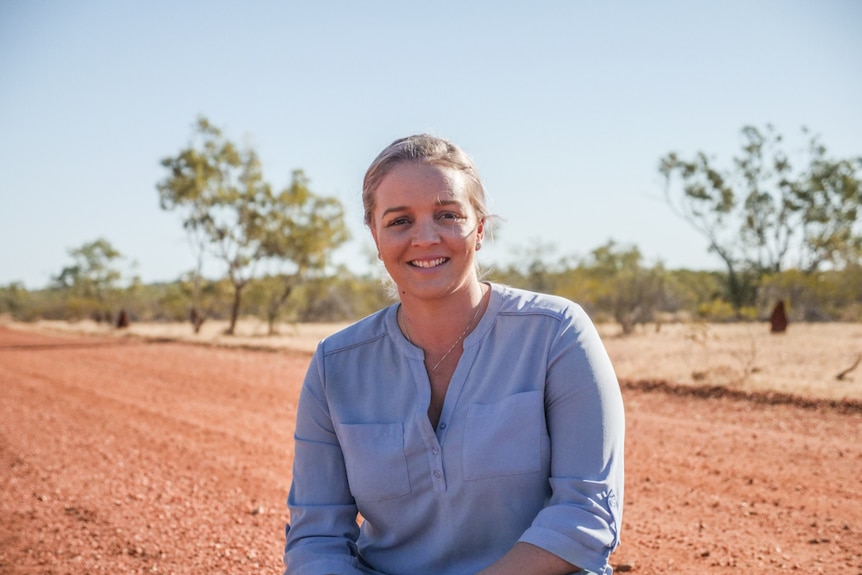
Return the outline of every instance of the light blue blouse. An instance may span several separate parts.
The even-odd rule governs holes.
[[[608,557],[619,541],[623,501],[624,410],[617,378],[594,326],[580,306],[564,299],[492,284],[489,305],[478,325],[463,342],[463,352],[448,389],[436,431],[427,418],[431,390],[421,351],[405,338],[396,323],[397,303],[321,341],[306,376],[297,412],[293,481],[288,500],[291,521],[287,528],[284,561],[288,575],[471,575],[502,557],[518,540],[533,544],[591,572],[609,574]]]

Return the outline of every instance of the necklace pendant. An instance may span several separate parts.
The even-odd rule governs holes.
[[[435,371],[463,339],[474,325],[475,322],[482,308],[481,301],[480,303],[471,319],[464,330],[455,341],[437,362],[428,370],[427,360],[425,364],[429,377],[435,372]],[[406,320],[403,320],[403,330],[404,334],[409,342],[413,343],[408,331]],[[400,326],[402,322],[399,322]]]

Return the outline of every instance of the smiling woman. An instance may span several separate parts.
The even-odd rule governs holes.
[[[367,171],[363,192],[365,219],[386,269],[397,287],[400,301],[321,341],[305,378],[297,415],[293,482],[288,501],[291,513],[284,558],[287,574],[466,575],[609,573],[609,554],[618,546],[622,514],[624,421],[621,395],[614,371],[597,331],[580,306],[564,299],[479,281],[475,261],[489,221],[482,185],[471,159],[452,142],[422,134],[398,140],[385,149]]]
[[[378,249],[380,257],[398,288],[402,304],[409,299],[422,299],[433,305],[444,302],[448,296],[463,290],[474,291],[472,300],[482,299],[475,272],[475,255],[484,233],[484,220],[479,219],[469,201],[463,175],[451,169],[428,164],[411,162],[397,165],[380,183],[375,194],[376,204],[371,225],[371,232]],[[409,319],[402,311],[402,320],[409,324]],[[468,297],[466,302],[476,305]]]

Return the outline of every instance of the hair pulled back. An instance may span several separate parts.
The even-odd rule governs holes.
[[[370,165],[364,177],[362,197],[365,224],[372,228],[374,210],[376,205],[375,192],[382,181],[395,167],[403,162],[419,162],[447,168],[461,172],[466,176],[468,198],[479,220],[490,218],[487,206],[484,189],[473,160],[457,145],[445,139],[427,134],[417,134],[395,140],[380,153]]]

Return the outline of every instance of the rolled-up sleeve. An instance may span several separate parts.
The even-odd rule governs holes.
[[[323,348],[319,346],[308,370],[299,401],[295,433],[295,449],[292,484],[288,499],[290,522],[287,526],[284,559],[286,575],[317,575],[328,573],[350,575],[363,573],[358,566],[356,543],[359,531],[357,524],[357,508],[349,489],[343,456],[325,400],[323,384],[324,380]]]
[[[625,428],[623,403],[617,379],[605,349],[593,324],[579,307],[575,306],[569,321],[565,322],[553,345],[549,356],[545,398],[546,417],[551,443],[551,499],[520,539],[544,549],[583,569],[600,574],[609,573],[608,560],[610,553],[618,546],[623,505],[624,471],[623,461]]]

